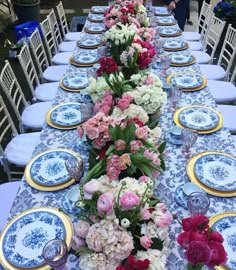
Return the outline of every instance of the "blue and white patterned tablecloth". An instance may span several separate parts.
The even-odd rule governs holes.
[[[166,171],[156,180],[156,193],[162,201],[166,203],[170,211],[177,214],[180,218],[188,216],[188,211],[177,205],[174,199],[174,193],[176,188],[181,184],[189,182],[186,172],[186,160],[181,153],[181,147],[172,145],[167,143]],[[23,177],[19,191],[16,197],[10,213],[9,220],[17,214],[25,210],[33,207],[44,206],[61,207],[63,196],[69,188],[63,190],[52,192],[42,192],[30,187]],[[71,149],[80,153],[85,159],[86,155],[86,149],[77,136],[77,130],[57,130],[45,124],[41,134],[39,143],[34,152],[34,155],[51,148],[61,147]],[[224,128],[212,134],[204,135],[199,135],[196,144],[191,150],[192,154],[207,150],[219,150],[236,155],[236,150],[228,130]],[[171,270],[178,270],[183,269],[183,254],[176,242],[176,237],[180,230],[180,226],[177,222],[173,221],[170,230],[170,235],[171,241],[169,249],[169,255],[166,269]],[[192,92],[184,92],[179,106],[190,104],[196,104],[209,106],[215,108],[216,105],[207,86],[200,91]],[[217,213],[227,211],[236,211],[236,197],[226,198],[222,198],[209,195],[211,205],[207,214],[209,217]],[[67,92],[59,87],[54,103],[54,105],[70,101],[84,101],[84,94]],[[168,103],[163,109],[160,124],[164,133],[170,129],[174,124],[172,118],[172,114],[168,109]],[[168,70],[169,73],[173,71],[180,71],[187,70],[199,72],[199,66],[196,64],[183,68],[177,67],[173,67]],[[74,256],[70,256],[71,270],[78,270],[78,258]]]

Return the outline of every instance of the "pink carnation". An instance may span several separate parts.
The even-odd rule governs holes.
[[[131,210],[134,206],[139,204],[140,200],[139,195],[138,197],[135,193],[131,192],[126,192],[121,196],[120,200],[120,204],[122,208],[122,209],[127,210]]]

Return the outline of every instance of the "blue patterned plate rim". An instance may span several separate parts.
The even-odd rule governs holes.
[[[234,165],[233,166],[236,172],[236,158],[228,154],[218,153],[210,153],[200,157],[195,161],[194,166],[194,173],[195,175],[201,183],[213,189],[221,191],[235,191],[236,189],[236,181],[233,182],[233,177],[229,179],[229,181],[227,184],[227,179],[225,180],[223,179],[224,175],[228,176],[227,174],[227,170],[225,171],[226,167]],[[206,179],[207,178],[204,178],[203,166],[214,161],[218,161],[222,162],[224,166],[218,167],[217,167],[215,171],[211,170],[212,175],[210,176],[215,177],[219,179],[214,181],[210,178]],[[217,183],[218,180],[222,182]],[[221,175],[218,174],[221,173]]]
[[[176,34],[181,32],[182,31],[176,28],[169,28],[165,27],[165,28],[160,29],[160,34],[167,35],[171,35]]]
[[[170,49],[173,48],[177,48],[175,49],[179,48],[182,48],[186,46],[186,43],[184,41],[178,40],[166,40],[164,43],[163,47],[166,48]],[[174,46],[170,46],[170,44],[177,45],[179,46],[172,47]]]
[[[188,55],[177,53],[175,54],[174,54],[170,57],[172,58],[171,62],[173,64],[186,64],[192,62],[194,60],[194,56],[192,55]],[[173,60],[174,56],[176,58],[181,57],[179,58],[184,57],[186,57],[185,61],[178,61],[174,59]]]
[[[225,266],[229,269],[234,270],[236,270],[236,261],[235,256],[236,246],[236,213],[234,212],[224,212],[226,213],[221,213],[214,216],[210,218],[210,225],[212,229],[217,231],[222,234],[222,235],[224,239],[223,245],[227,253],[228,257],[228,259]],[[235,227],[232,231],[233,234],[228,235],[228,234],[224,235],[224,231],[228,230],[229,229],[233,227]],[[226,268],[224,267],[218,266],[217,269],[222,270]],[[231,248],[231,250],[228,249]]]
[[[91,9],[91,11],[98,13],[104,13],[108,8],[108,6],[93,6]]]
[[[78,64],[82,64],[83,65],[96,63],[99,59],[98,55],[94,53],[92,54],[93,58],[89,58],[91,59],[84,62],[80,60],[79,61],[80,57],[88,57],[88,58],[92,55],[90,54],[84,55],[79,53],[79,54],[74,55],[72,58],[73,61]]]
[[[205,107],[199,106],[192,106],[194,107],[189,107],[184,109],[180,112],[178,117],[180,122],[182,125],[191,129],[196,129],[194,130],[200,131],[209,130],[214,128],[218,126],[220,121],[220,118],[218,114],[213,109]],[[211,121],[206,125],[205,123],[205,126],[200,126],[196,124],[188,122],[185,116],[198,111],[206,115],[208,121]],[[204,119],[194,119],[197,121],[201,121]]]
[[[66,126],[73,126],[81,124],[84,120],[81,113],[81,107],[80,103],[68,103],[60,105],[59,105],[53,108],[50,112],[50,119],[54,124],[65,127]],[[64,117],[64,119],[60,119],[60,117]]]
[[[89,24],[85,26],[86,30],[93,32],[97,32],[99,33],[106,30],[105,26],[103,25],[105,24],[97,23],[92,23],[94,24]]]
[[[99,46],[101,43],[102,42],[101,39],[97,38],[93,38],[89,39],[83,39],[79,41],[78,42],[79,46],[88,47],[92,47]],[[95,42],[92,44],[87,44],[86,42],[88,41],[91,40]]]
[[[184,184],[179,185],[177,188],[176,188],[174,197],[177,204],[181,206],[185,209],[189,209],[187,207],[187,202],[183,194],[183,188]]]
[[[79,89],[87,87],[89,83],[86,75],[79,73],[71,73],[73,74],[69,74],[62,78],[62,82],[61,80],[63,86],[67,88],[74,89]],[[74,77],[76,76],[77,81],[78,79],[78,84],[76,85],[69,85],[67,84],[68,80],[76,78]],[[82,81],[82,82],[80,81],[81,79]],[[83,81],[84,78],[84,83]]]
[[[204,82],[204,81],[201,75],[200,74],[192,73],[185,73],[183,74],[175,74],[171,76],[170,81],[180,87],[184,89],[190,89],[200,87]],[[180,77],[184,78],[185,77],[184,81],[185,80],[190,80],[191,78],[196,80],[198,81],[194,84],[185,85],[177,84],[176,79],[177,78],[182,78]]]
[[[45,262],[42,256],[42,250],[44,246],[49,240],[57,238],[58,239],[66,239],[66,230],[65,225],[62,219],[55,213],[52,213],[49,209],[48,211],[41,209],[43,210],[33,212],[35,211],[30,212],[18,217],[6,230],[4,234],[2,242],[2,246],[3,254],[7,261],[13,265],[17,267],[28,269],[34,268],[40,266],[42,266]],[[31,258],[24,257],[24,249],[36,250],[35,251]],[[50,228],[55,230],[53,232],[48,230]],[[17,246],[19,249],[17,252]]]

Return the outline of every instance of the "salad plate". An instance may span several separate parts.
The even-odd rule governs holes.
[[[97,54],[98,53],[92,52],[84,52],[83,50],[83,52],[76,54],[70,58],[70,63],[77,66],[91,66],[98,62],[99,58]]]
[[[67,170],[65,165],[65,161],[69,158],[74,157],[81,157],[76,153],[70,150],[66,149],[58,149],[51,149],[41,153],[33,158],[27,165],[25,171],[24,175],[28,184],[36,189],[44,191],[50,191],[59,190],[69,186],[75,182],[75,180],[71,178]]]
[[[201,161],[205,160],[209,157],[215,156],[214,158],[216,159],[216,155],[227,156],[229,161],[233,163],[232,159],[236,158],[231,155],[223,152],[213,151],[207,151],[196,154],[190,160],[188,160],[187,167],[187,174],[189,178],[192,182],[196,184],[207,193],[215,196],[222,197],[231,197],[236,196],[236,189],[231,189],[229,184],[226,188],[222,188],[221,181],[219,181],[218,175],[223,173],[225,178],[228,179],[228,174],[232,176],[232,168],[229,172],[229,168],[228,164],[222,171],[222,168],[218,168],[219,163],[222,167],[222,162],[217,161],[203,166],[198,163],[200,168],[197,172],[199,178],[196,175],[196,171],[198,167],[195,167],[196,162],[202,157],[207,156],[203,160],[199,160]],[[231,177],[232,185],[236,186],[235,185],[234,178]],[[216,187],[211,184],[216,182]],[[227,184],[229,182],[227,179]],[[235,171],[234,174],[235,176]]]
[[[225,266],[216,266],[215,269],[220,270],[225,270],[229,269],[232,270],[236,270],[236,258],[235,254],[236,250],[236,213],[234,212],[226,212],[224,213],[220,213],[210,218],[210,220],[209,224],[213,230],[217,231],[223,236],[224,240],[223,245],[227,253],[228,259]]]
[[[176,145],[182,145],[182,142],[180,138],[175,138],[177,137],[172,136],[171,131],[168,131],[167,133],[166,131],[165,138],[169,143]]]
[[[101,45],[101,41],[102,42],[100,38],[92,36],[93,35],[88,35],[90,36],[86,36],[77,42],[78,47],[85,48],[96,48]]]
[[[97,14],[102,14],[106,11],[108,10],[108,6],[94,6],[91,8],[91,12]]]
[[[104,25],[105,24],[91,23],[89,24],[87,24],[85,28],[85,32],[93,34],[96,34],[104,32],[106,29]]]
[[[188,128],[193,129],[197,131],[207,130],[215,128],[219,125],[220,118],[218,112],[211,108],[200,106],[194,105],[196,106],[191,106],[184,109],[179,113],[179,122],[184,126]]]
[[[219,153],[215,154],[207,154],[202,156],[197,159],[194,165],[194,171],[195,175],[199,180],[200,182],[209,187],[221,191],[236,191],[236,181],[235,177],[236,173],[236,158],[228,154]]]
[[[73,91],[77,91],[86,88],[88,85],[89,84],[87,75],[84,71],[84,73],[74,72],[75,73],[70,73],[62,78],[60,81],[60,87],[64,89],[64,90]]]
[[[67,216],[63,213],[55,209],[47,207],[42,207],[38,208],[35,208],[22,212],[7,225],[2,232],[0,240],[0,263],[7,269],[32,269],[47,270],[52,268],[46,264],[42,256],[42,251],[45,244],[52,239],[61,239],[66,241],[68,247],[70,247],[71,239],[73,232],[73,225]]]
[[[182,31],[180,29],[172,27],[162,27],[164,28],[160,28],[160,36],[165,37],[173,37],[178,36],[182,34]]]
[[[90,13],[88,17],[88,19],[92,22],[103,22],[104,18],[104,14],[98,14]]]
[[[178,53],[172,53],[171,56],[171,65],[174,66],[187,66],[195,63],[196,61],[195,57],[193,55],[184,53],[176,52]]]
[[[169,51],[177,51],[186,50],[188,47],[188,43],[184,41],[180,40],[176,40],[170,39],[169,40],[165,40],[164,44],[163,46],[164,50]]]
[[[170,16],[165,16],[161,17],[158,17],[157,20],[157,24],[161,26],[169,26],[177,24],[177,22],[174,17]]]

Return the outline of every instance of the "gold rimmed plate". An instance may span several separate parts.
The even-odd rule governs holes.
[[[65,240],[69,251],[71,244],[71,239],[73,235],[73,226],[68,216],[61,212],[57,209],[48,207],[41,207],[24,211],[12,219],[5,227],[1,233],[0,240],[0,262],[4,269],[19,270],[25,269],[38,270],[48,270],[52,268],[46,264],[42,256],[42,251],[45,244],[49,241],[55,238]]]
[[[98,61],[93,62],[89,63],[83,63],[77,62],[71,57],[69,60],[72,65],[82,67],[89,67],[94,65],[98,63]]]
[[[217,190],[208,186],[205,185],[196,177],[195,172],[195,163],[201,158],[207,155],[211,154],[213,155],[218,154],[222,154],[224,155],[232,158],[232,155],[226,153],[215,151],[204,151],[206,152],[202,152],[195,155],[188,161],[187,166],[187,174],[189,178],[191,181],[192,182],[196,184],[206,192],[209,194],[216,196],[223,197],[231,197],[236,196],[236,190],[226,191],[221,190]]]
[[[183,43],[182,41],[182,46],[178,47],[173,47],[175,46],[171,47],[172,46],[165,47],[165,45],[164,43],[163,48],[165,51],[176,52],[182,51],[188,49],[189,45],[188,43],[184,41]]]
[[[235,240],[236,222],[236,212],[222,212],[224,213],[219,213],[211,217],[210,220],[209,224],[211,228],[215,231],[217,231],[223,236],[224,240],[223,245],[227,253],[228,258],[225,266],[221,265],[219,266],[215,266],[215,270],[224,270],[235,269],[235,265],[236,261],[234,247]]]
[[[180,30],[177,31],[172,33],[160,33],[160,36],[163,37],[176,37],[181,35],[182,33],[182,31]]]
[[[183,128],[188,128],[193,130],[199,133],[200,134],[208,134],[217,131],[222,128],[224,121],[222,114],[212,108],[198,105],[187,105],[176,110],[173,116],[173,121],[174,119],[175,124]],[[209,116],[207,115],[209,112]]]
[[[196,63],[196,58],[193,56],[190,57],[192,58],[188,61],[181,63],[175,62],[171,62],[171,66],[178,67],[182,67],[191,65],[195,63]]]
[[[88,80],[87,74],[85,73],[79,72],[81,73],[77,72],[75,73],[71,73],[66,75],[60,80],[59,84],[61,88],[67,91],[75,92],[79,92],[81,90],[87,87],[89,83]]]
[[[35,156],[27,165],[25,169],[24,175],[29,185],[36,189],[43,191],[53,191],[63,189],[73,184],[75,180],[71,178],[66,168],[65,163],[66,160],[73,157],[74,158],[81,159],[80,155],[69,149],[58,148],[56,149],[51,149],[43,152]]]

